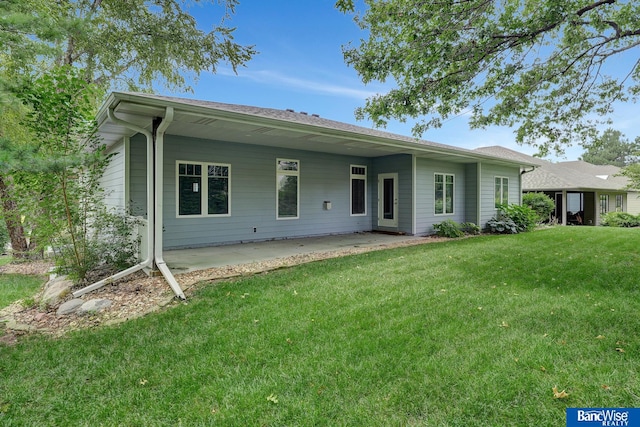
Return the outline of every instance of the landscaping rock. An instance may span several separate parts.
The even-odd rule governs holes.
[[[108,307],[112,304],[112,301],[107,299],[92,299],[82,304],[77,311],[78,314],[83,314],[94,313],[102,310]]]
[[[38,330],[38,328],[33,325],[21,323],[12,320],[8,322],[7,321],[6,328],[7,329],[20,332],[34,332]]]
[[[73,282],[69,280],[64,276],[59,276],[54,279],[47,282],[42,298],[42,302],[48,306],[53,306],[57,304],[66,296],[70,293],[73,285]]]
[[[58,316],[68,315],[78,311],[85,301],[81,299],[77,298],[65,302],[65,303],[61,304],[57,311]]]

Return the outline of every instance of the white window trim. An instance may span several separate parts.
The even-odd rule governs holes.
[[[351,164],[349,167],[350,174],[349,185],[349,208],[350,216],[367,216],[368,212],[368,181],[367,176],[368,172],[367,167],[368,166],[362,165]],[[352,183],[353,179],[359,179],[364,180],[364,213],[360,213],[356,214],[353,213],[353,185]],[[364,168],[364,175],[353,174],[353,168]]]
[[[276,205],[276,220],[296,220],[300,218],[300,173],[301,165],[300,161],[295,159],[281,158],[277,158],[276,161],[275,199]],[[297,176],[297,206],[297,213],[295,217],[279,217],[279,175],[292,176]],[[278,169],[279,163],[280,161],[292,162],[296,162],[298,165],[298,171],[284,171]]]
[[[176,208],[176,218],[182,219],[187,218],[223,217],[231,217],[232,194],[231,175],[232,173],[231,164],[208,162],[191,161],[183,160],[176,160],[175,178],[176,188],[175,194]],[[202,172],[201,176],[202,188],[200,189],[201,199],[201,214],[187,215],[181,215],[179,212],[180,208],[179,201],[179,193],[180,189],[179,180],[180,179],[179,166],[181,164],[187,164],[200,165]],[[224,214],[208,214],[208,187],[208,166],[222,166],[228,168],[228,213]],[[201,195],[207,195],[207,197]]]
[[[455,197],[455,174],[438,172],[434,172],[433,180],[434,186],[433,190],[434,200],[434,216],[448,216],[455,215],[456,208]],[[436,199],[435,198],[435,192],[436,176],[441,174],[443,177],[443,213],[436,213],[435,210]],[[452,202],[453,211],[450,213],[445,212],[446,208],[446,179],[447,175],[453,177],[453,187]]]
[[[493,201],[494,205],[494,209],[498,209],[495,205],[496,196],[495,185],[495,179],[500,178],[501,186],[500,184],[501,190],[501,196],[505,195],[505,189],[506,191],[506,195],[507,203],[505,204],[509,204],[509,182],[510,178],[507,176],[494,176],[493,184],[494,190],[494,196]],[[507,181],[507,185],[506,189],[504,188],[503,181],[505,178]],[[503,197],[501,197],[500,198],[500,204],[502,204]]]

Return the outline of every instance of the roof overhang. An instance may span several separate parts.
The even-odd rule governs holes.
[[[97,114],[100,138],[108,147],[125,137],[133,136],[135,132],[110,120],[108,110],[112,108],[117,117],[150,131],[153,118],[164,116],[167,107],[174,107],[174,119],[165,134],[208,140],[229,142],[364,157],[377,157],[398,154],[406,154],[457,163],[473,163],[482,162],[512,166],[522,166],[529,167],[534,165],[483,154],[473,151],[347,124],[287,111],[272,110],[142,94],[112,92]]]

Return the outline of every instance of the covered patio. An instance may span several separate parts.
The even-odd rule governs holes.
[[[336,235],[242,243],[218,246],[164,251],[164,258],[168,266],[174,274],[186,273],[201,270],[276,260],[294,257],[304,258],[305,255],[326,254],[330,257],[345,255],[370,250],[385,249],[390,247],[428,242],[430,238],[417,236],[387,234],[372,232],[362,232]]]

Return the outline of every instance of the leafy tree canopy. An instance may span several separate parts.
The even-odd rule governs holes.
[[[0,3],[0,41],[8,54],[2,64],[24,69],[32,66],[38,70],[55,65],[70,65],[82,70],[87,81],[103,85],[113,85],[130,89],[150,88],[154,82],[161,81],[170,88],[189,88],[184,73],[199,74],[204,71],[215,72],[220,61],[228,62],[234,69],[245,64],[255,53],[253,46],[241,46],[233,41],[233,28],[226,26],[226,20],[234,11],[239,0],[126,0],[6,0]],[[224,7],[219,25],[206,32],[200,29],[188,8],[199,3],[216,3]]]
[[[592,142],[583,144],[585,151],[581,158],[581,160],[598,165],[613,165],[621,167],[636,163],[640,160],[640,137],[636,138],[635,142],[631,142],[619,131],[611,129],[607,129]]]
[[[621,78],[605,75],[604,67],[624,55],[633,55],[640,42],[640,2],[608,0],[390,0],[386,1],[364,0],[368,8],[355,18],[360,27],[368,32],[368,38],[356,46],[344,46],[345,61],[355,68],[364,82],[393,80],[396,87],[387,93],[371,97],[356,113],[359,118],[370,118],[377,126],[383,126],[391,119],[420,118],[413,132],[419,135],[429,128],[440,126],[446,118],[469,113],[471,126],[477,128],[493,125],[516,127],[516,141],[536,146],[545,155],[550,149],[561,153],[565,146],[595,137],[595,125],[610,112],[614,101],[627,101],[640,91],[640,68],[635,58],[625,70],[621,61],[616,62]],[[354,0],[338,0],[336,6],[343,11],[355,11]]]

